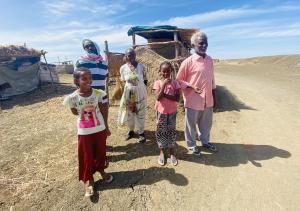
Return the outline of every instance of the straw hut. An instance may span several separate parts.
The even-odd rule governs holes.
[[[108,59],[109,75],[110,78],[119,77],[120,75],[120,67],[125,63],[123,57],[124,59],[124,55],[125,54],[121,53],[108,52],[107,55]]]
[[[29,49],[23,46],[9,45],[11,46],[0,46],[0,98],[4,99],[14,95],[22,94],[33,90],[38,87],[40,81],[39,78],[39,67],[41,52],[33,49]]]
[[[199,29],[186,29],[178,28],[175,26],[164,25],[166,26],[154,26],[150,27],[146,26],[138,26],[130,28],[128,32],[128,36],[132,36],[132,45],[135,50],[137,54],[137,60],[142,63],[146,65],[148,69],[149,80],[150,88],[154,81],[158,79],[158,72],[161,62],[168,60],[174,67],[175,71],[173,75],[174,78],[176,74],[182,61],[190,55],[190,51],[192,47],[191,40],[191,36]],[[140,45],[136,44],[136,35],[143,37],[147,40],[147,44]]]

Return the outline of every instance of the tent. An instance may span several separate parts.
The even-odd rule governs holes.
[[[39,67],[41,52],[33,49],[29,49],[22,46],[16,46],[13,45],[9,46],[0,46],[0,98],[4,99],[11,96],[22,94],[29,92],[37,88],[40,82],[39,77]]]

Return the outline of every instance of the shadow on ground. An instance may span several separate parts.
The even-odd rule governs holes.
[[[217,86],[216,89],[216,96],[217,102],[216,109],[213,110],[216,112],[233,111],[239,111],[242,109],[255,110],[257,110],[247,105],[238,99],[238,97],[225,87],[223,86]]]
[[[51,84],[43,84],[40,88],[28,93],[16,96],[14,96],[10,99],[5,101],[1,101],[0,104],[1,109],[6,110],[4,109],[9,109],[17,105],[20,106],[24,106],[33,104],[45,101],[52,98],[65,95],[73,92],[76,88],[71,84],[63,84],[59,83],[61,84],[55,84],[54,83],[53,88]]]
[[[215,143],[219,150],[219,152],[215,153],[211,153],[207,151],[201,147],[201,151],[203,152],[201,157],[197,157],[190,153],[190,151],[184,147],[178,145],[176,150],[178,159],[181,160],[220,167],[230,167],[237,166],[241,164],[246,164],[250,162],[257,167],[262,167],[260,161],[272,159],[275,157],[285,158],[289,158],[291,155],[291,153],[285,150],[277,148],[273,146],[269,145],[257,145],[239,144],[235,144]],[[159,151],[155,138],[155,131],[145,131],[148,140],[145,144],[136,143],[136,140],[129,140],[127,146],[119,146],[113,147],[112,152],[116,152],[123,153],[118,155],[113,155],[109,158],[111,162],[117,162],[123,160],[129,161],[135,159],[142,157],[153,156],[159,156]],[[179,134],[180,137],[184,136],[182,130]],[[201,145],[199,141],[197,145]]]
[[[133,191],[136,185],[151,185],[157,182],[165,180],[169,181],[172,184],[179,186],[187,186],[188,182],[187,178],[183,175],[175,172],[174,168],[160,167],[153,167],[146,169],[139,169],[131,171],[110,172],[114,177],[114,181],[110,184],[105,183],[103,180],[100,180],[95,183],[95,191],[101,191],[111,189],[132,188]],[[97,192],[91,199],[92,202],[97,203],[99,199],[99,196]]]

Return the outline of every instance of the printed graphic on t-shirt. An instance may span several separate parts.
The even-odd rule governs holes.
[[[79,128],[92,128],[100,125],[100,122],[98,118],[97,117],[95,107],[92,105],[87,105],[83,108],[82,108],[80,121],[79,122]]]

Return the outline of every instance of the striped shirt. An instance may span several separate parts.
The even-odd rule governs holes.
[[[81,58],[76,62],[76,66],[77,68],[82,67],[89,69],[92,75],[92,88],[96,89],[100,89],[106,92],[106,86],[105,88],[106,83],[106,79],[108,76],[108,66],[106,61],[94,61],[82,58]]]

